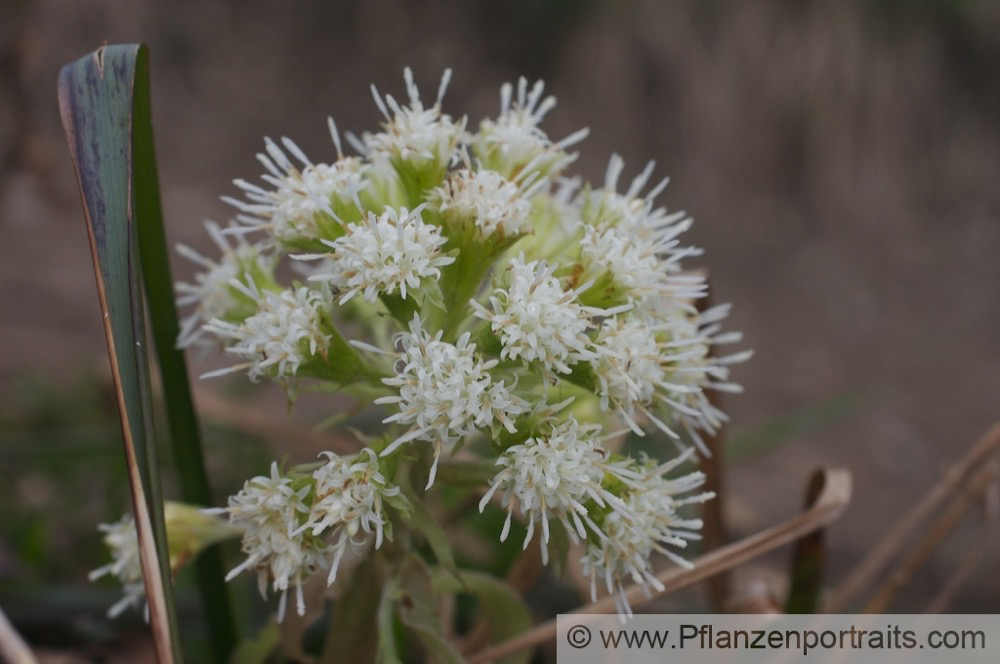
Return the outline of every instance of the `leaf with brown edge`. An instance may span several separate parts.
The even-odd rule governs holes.
[[[183,354],[175,345],[179,330],[161,208],[152,126],[148,50],[142,45],[106,46],[62,69],[59,85],[60,109],[81,192],[111,359],[127,443],[127,461],[137,460],[131,485],[143,491],[132,495],[134,504],[144,502],[151,517],[149,525],[158,546],[166,531],[159,528],[161,504],[156,449],[151,433],[150,388],[145,347],[144,316],[148,314],[160,372],[170,441],[183,500],[196,505],[214,504],[204,466],[199,429]],[[225,582],[223,561],[216,546],[201,553],[193,563],[215,659],[221,662],[229,658],[237,638]],[[163,584],[169,594],[170,576],[163,574]]]
[[[145,49],[138,45],[105,46],[62,69],[59,79],[59,104],[62,118],[79,185],[95,272],[111,367],[120,412],[130,490],[152,628],[158,659],[163,664],[181,661],[158,466],[152,423],[152,400],[145,347],[146,341],[141,271],[135,215],[135,187],[132,136],[134,91],[137,73],[145,64]]]

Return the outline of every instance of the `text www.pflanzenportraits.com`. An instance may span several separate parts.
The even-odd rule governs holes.
[[[605,650],[662,649],[732,650],[793,650],[806,655],[815,650],[916,650],[921,649],[946,650],[985,650],[987,646],[986,632],[982,630],[929,630],[922,634],[912,629],[903,629],[896,625],[832,630],[784,629],[718,629],[711,625],[680,624],[674,629],[653,630],[647,629],[597,629],[594,635]],[[566,637],[572,647],[579,648],[589,645],[592,639],[589,628],[579,626],[570,630]]]

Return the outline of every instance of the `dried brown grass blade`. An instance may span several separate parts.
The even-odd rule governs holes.
[[[673,568],[661,572],[657,577],[665,587],[662,592],[654,592],[648,598],[641,587],[633,585],[625,592],[633,607],[637,608],[662,595],[688,587],[795,540],[804,535],[829,525],[840,516],[850,501],[852,484],[850,472],[842,469],[824,469],[819,471],[823,477],[823,490],[812,508],[770,528],[704,555],[694,561],[694,568],[689,570]],[[556,621],[552,619],[523,634],[478,653],[469,660],[470,664],[484,664],[548,641],[556,636]],[[606,597],[573,611],[574,614],[608,613],[615,610],[613,597]]]
[[[913,576],[927,561],[958,524],[972,506],[980,499],[987,487],[996,481],[998,468],[992,463],[978,472],[963,485],[960,491],[942,515],[936,520],[927,533],[913,548],[896,569],[875,591],[862,611],[866,613],[884,613],[898,592],[909,583]]]
[[[979,466],[1000,448],[1000,424],[995,424],[975,444],[968,453],[949,469],[937,485],[930,490],[911,512],[894,527],[868,554],[831,596],[823,610],[829,613],[840,613],[853,601],[872,585],[879,574],[902,549],[920,524],[941,507],[964,481],[971,471]]]
[[[928,606],[925,612],[929,614],[935,614],[944,613],[957,592],[961,588],[971,575],[987,547],[995,536],[998,519],[1000,512],[1000,482],[995,482],[984,492],[984,506],[985,512],[981,532],[962,560],[952,576],[939,593]]]

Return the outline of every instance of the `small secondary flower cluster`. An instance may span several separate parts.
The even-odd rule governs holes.
[[[390,484],[381,473],[376,453],[367,447],[355,455],[342,457],[328,451],[321,454],[327,460],[312,471],[300,467],[282,475],[276,462],[272,464],[269,476],[259,476],[247,481],[242,490],[229,499],[227,508],[196,509],[177,503],[167,503],[165,516],[172,569],[215,541],[240,534],[246,559],[226,576],[228,581],[247,569],[257,571],[261,596],[266,596],[268,583],[280,594],[279,621],[285,614],[288,590],[294,587],[298,614],[305,613],[303,584],[314,574],[329,566],[328,585],[333,583],[342,560],[347,553],[362,551],[372,542],[377,550],[392,533],[392,525],[387,516],[389,506],[405,516],[410,506],[397,487]],[[131,606],[139,607],[145,596],[135,525],[130,514],[118,522],[99,526],[113,559],[111,563],[91,572],[91,580],[107,575],[117,576],[126,595],[107,612],[112,618]],[[229,525],[216,522],[214,515],[228,515]]]
[[[391,485],[381,473],[377,456],[369,447],[356,455],[343,457],[330,452],[323,453],[327,460],[314,472],[298,471],[282,474],[276,462],[272,464],[270,476],[259,476],[247,481],[241,491],[230,498],[227,507],[205,510],[206,513],[227,514],[231,523],[243,529],[242,549],[248,557],[227,575],[227,581],[246,570],[257,571],[260,593],[266,597],[268,581],[274,591],[280,593],[279,620],[284,616],[288,590],[294,586],[298,615],[305,613],[303,586],[310,577],[328,567],[328,585],[333,583],[345,554],[364,550],[372,540],[377,550],[392,532],[386,509],[391,505],[405,515],[408,506],[398,487]]]
[[[127,514],[118,521],[99,525],[105,545],[111,553],[112,561],[90,573],[89,577],[92,581],[105,576],[115,576],[123,588],[124,596],[107,611],[112,619],[130,607],[144,608],[146,595],[137,529],[132,514]],[[178,502],[168,501],[163,505],[163,514],[168,536],[168,549],[170,569],[175,572],[182,565],[210,544],[241,534],[242,530],[231,526],[195,507]]]
[[[692,219],[654,203],[667,181],[650,185],[652,162],[622,189],[624,161],[613,155],[600,187],[566,175],[586,130],[553,141],[540,126],[556,100],[525,80],[501,86],[500,114],[471,127],[466,117],[452,118],[441,105],[451,72],[445,72],[433,103],[425,103],[406,69],[406,104],[371,89],[384,121],[379,132],[346,136],[358,156],[345,156],[337,126],[328,122],[336,156],[331,163],[313,162],[291,139],[267,140],[259,160],[266,171],[260,183],[235,180],[244,197],[224,199],[238,210],[229,227],[207,226],[222,255],[210,260],[183,246],[180,251],[204,268],[191,283],[178,284],[181,304],[191,305],[178,345],[220,344],[235,361],[212,375],[236,372],[277,381],[292,399],[303,380],[321,381],[385,407],[388,433],[379,446],[347,461],[333,457],[322,472],[254,478],[224,511],[243,528],[246,561],[231,573],[253,568],[283,596],[291,586],[300,594],[305,579],[330,563],[332,579],[346,549],[380,541],[396,513],[384,509],[397,492],[395,472],[423,471],[429,489],[440,475],[437,468],[458,451],[496,464],[482,507],[496,495],[508,513],[505,538],[516,513],[527,524],[526,546],[538,529],[544,546],[554,525],[585,546],[584,567],[596,586],[620,592],[629,581],[656,587],[648,557],[678,547],[697,535],[701,522],[678,515],[680,506],[712,497],[691,493],[704,479],[697,472],[674,479],[666,475],[691,455],[686,452],[667,464],[619,456],[606,441],[617,433],[660,431],[682,450],[697,447],[727,419],[708,397],[712,390],[738,391],[728,369],[750,353],[721,354],[717,347],[738,341],[741,335],[721,331],[729,307],[698,308],[708,289],[702,275],[682,270],[682,261],[701,252],[680,242]],[[298,279],[283,285],[276,270],[286,260]]]

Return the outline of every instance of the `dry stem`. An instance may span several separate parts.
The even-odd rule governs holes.
[[[949,469],[937,485],[929,491],[913,510],[897,524],[849,575],[831,597],[824,608],[824,612],[839,613],[871,585],[878,575],[902,549],[916,529],[950,497],[973,469],[979,466],[1000,447],[1000,424],[995,424],[969,451],[966,455]]]
[[[948,582],[927,607],[926,613],[931,614],[943,613],[955,595],[969,577],[981,558],[985,549],[995,534],[1000,506],[1000,482],[994,481],[986,490],[984,494],[984,517],[979,535]]]
[[[997,478],[997,469],[993,464],[982,469],[968,481],[946,510],[934,523],[927,533],[883,584],[878,588],[863,609],[863,613],[883,613],[899,590],[907,584],[915,573],[923,566],[933,553],[948,536],[970,508],[980,497],[985,490]]]

